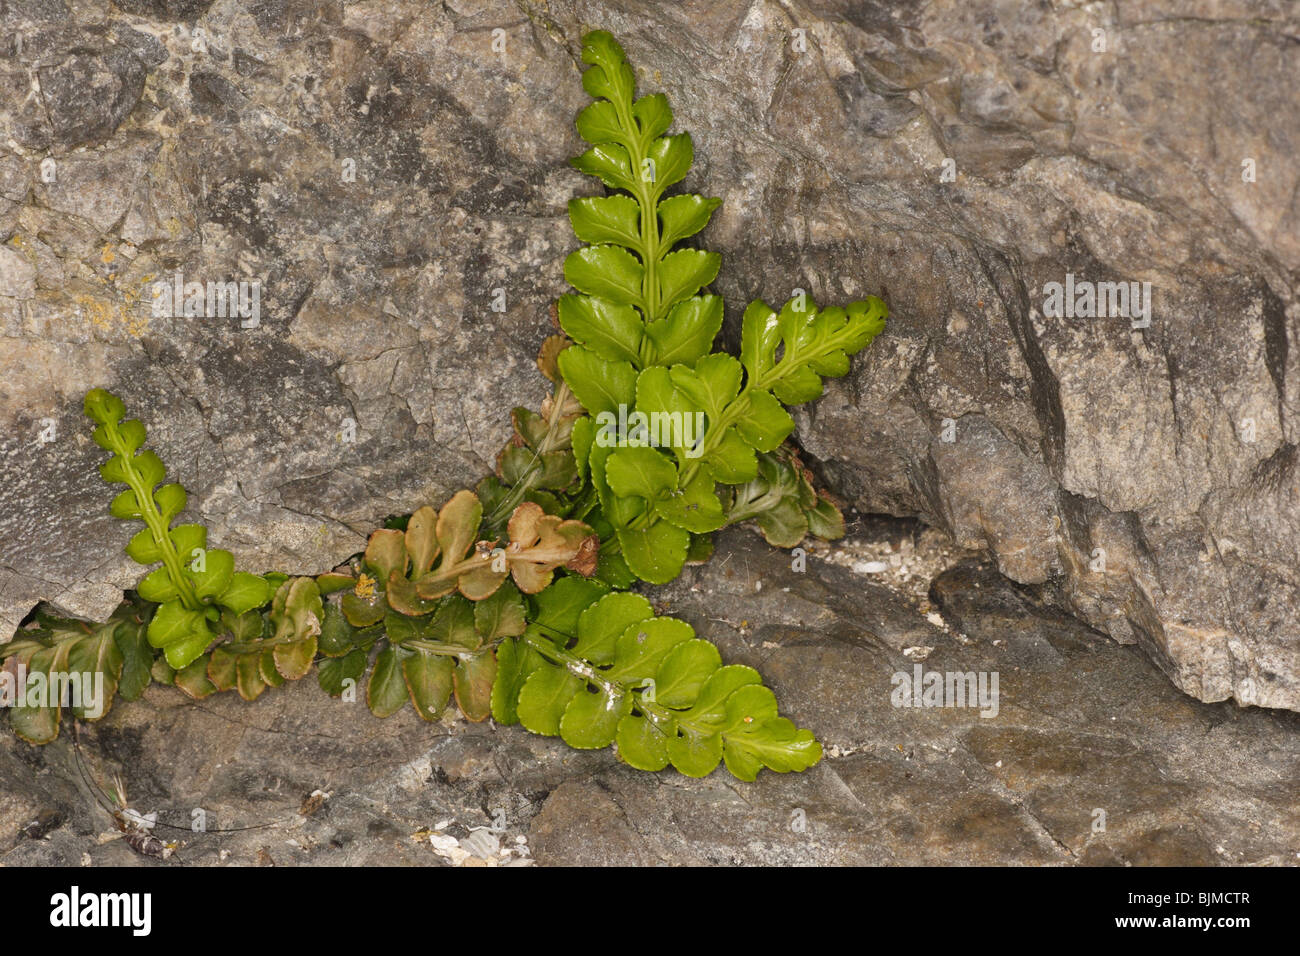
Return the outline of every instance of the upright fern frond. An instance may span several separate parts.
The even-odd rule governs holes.
[[[117,518],[141,520],[146,526],[126,545],[126,553],[141,565],[162,564],[142,579],[137,588],[141,598],[161,605],[148,626],[149,643],[164,650],[168,664],[177,671],[195,661],[218,635],[213,628],[224,609],[236,615],[265,606],[271,598],[271,584],[261,576],[235,570],[233,555],[229,551],[207,548],[207,529],[201,524],[170,524],[185,507],[188,498],[183,487],[175,483],[159,485],[166,476],[165,467],[155,452],[141,449],[147,437],[143,423],[134,419],[124,421],[125,407],[119,398],[102,389],[93,389],[84,400],[85,414],[97,423],[92,439],[114,457],[99,467],[105,481],[129,486],[114,499],[109,511]]]
[[[583,39],[584,87],[597,100],[578,114],[577,129],[593,146],[573,163],[618,193],[571,201],[569,215],[578,238],[594,244],[574,251],[565,262],[565,276],[580,292],[560,297],[560,325],[578,344],[559,355],[563,377],[591,417],[574,422],[571,439],[578,475],[590,480],[600,504],[587,518],[602,534],[602,562],[618,571],[610,580],[664,583],[674,578],[691,555],[708,548],[707,536],[728,524],[754,518],[771,543],[792,547],[806,534],[841,535],[842,519],[830,498],[816,494],[793,453],[775,454],[795,425],[783,405],[810,401],[822,393],[822,377],[846,375],[851,355],[866,346],[883,327],[887,307],[877,298],[821,310],[801,293],[777,313],[758,301],[745,310],[741,359],[711,349],[723,317],[721,298],[697,292],[717,274],[717,254],[694,249],[669,250],[673,244],[703,229],[719,201],[689,194],[663,199],[664,191],[687,175],[693,155],[689,134],[664,135],[673,121],[670,108],[660,93],[635,99],[634,75],[620,47],[609,34],[597,30]]]
[[[571,200],[569,217],[578,239],[591,244],[568,255],[564,276],[580,293],[562,296],[557,306],[561,328],[579,345],[560,355],[560,366],[569,382],[580,381],[584,387],[575,393],[590,412],[612,409],[633,393],[636,372],[650,366],[692,362],[707,353],[722,324],[723,302],[719,296],[696,294],[716,277],[721,262],[718,253],[673,247],[703,229],[721,200],[688,193],[665,198],[665,192],[684,178],[693,162],[693,146],[689,133],[665,135],[674,119],[666,97],[658,93],[634,99],[635,81],[622,49],[610,34],[599,30],[585,37],[582,57],[590,65],[583,75],[583,87],[598,100],[580,112],[575,126],[592,147],[572,162],[577,169],[599,178],[614,194]]]

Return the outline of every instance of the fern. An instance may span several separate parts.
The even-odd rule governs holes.
[[[664,192],[685,177],[694,159],[690,134],[664,135],[674,121],[666,96],[656,94],[634,99],[635,79],[620,47],[611,35],[599,30],[585,37],[581,58],[592,66],[583,73],[583,86],[597,101],[584,109],[575,121],[579,134],[593,146],[572,164],[622,193],[602,197],[573,199],[568,207],[577,238],[594,245],[574,251],[565,261],[565,278],[585,295],[562,296],[559,305],[560,324],[567,334],[607,360],[624,361],[637,368],[689,359],[694,350],[705,353],[721,325],[723,301],[717,296],[696,296],[696,292],[717,277],[720,255],[695,249],[672,250],[676,243],[702,230],[721,201],[687,193],[664,200]],[[562,357],[561,367],[578,362],[585,349]]]
[[[693,155],[689,134],[665,136],[673,117],[661,94],[634,99],[634,75],[615,39],[599,30],[583,41],[584,86],[597,100],[578,115],[577,130],[593,146],[573,163],[620,193],[570,202],[570,220],[579,239],[596,244],[577,250],[566,259],[565,276],[580,292],[559,299],[560,325],[579,344],[561,353],[559,365],[566,382],[592,417],[576,421],[571,432],[578,474],[590,477],[601,507],[592,524],[609,527],[604,553],[621,553],[627,575],[656,585],[675,578],[703,536],[737,521],[755,518],[771,543],[790,547],[810,532],[832,537],[842,533],[842,518],[828,497],[804,494],[803,471],[775,452],[795,426],[782,404],[799,404],[821,396],[823,377],[847,374],[850,358],[883,329],[887,307],[876,297],[823,311],[800,295],[778,313],[759,301],[750,305],[743,318],[741,359],[710,350],[724,316],[720,297],[694,294],[717,275],[718,255],[698,250],[668,251],[674,243],[703,229],[719,201],[688,193],[664,199],[664,190],[687,175]],[[719,493],[718,485],[744,485],[743,491]]]
[[[346,680],[359,681],[372,648],[378,651],[367,686],[367,703],[374,715],[385,718],[403,708],[408,698],[421,718],[434,721],[441,716],[453,695],[462,714],[474,722],[489,717],[492,688],[497,675],[496,645],[505,638],[524,632],[524,605],[517,588],[507,580],[491,596],[475,603],[458,594],[447,595],[428,616],[407,617],[389,611],[381,624],[358,629],[341,613],[328,606],[321,649],[330,659],[322,663],[319,673],[320,686],[336,697],[344,693]]]
[[[113,456],[99,468],[104,481],[128,485],[113,501],[109,509],[114,517],[141,520],[146,526],[127,543],[126,552],[134,561],[147,566],[162,564],[142,579],[137,588],[141,598],[160,605],[148,626],[149,643],[164,650],[168,664],[179,670],[194,661],[217,636],[212,627],[224,610],[236,615],[264,606],[272,596],[269,581],[254,574],[235,571],[233,555],[229,551],[207,548],[207,529],[201,524],[170,525],[187,504],[187,494],[179,483],[160,484],[166,476],[165,467],[155,452],[141,449],[147,437],[145,427],[136,419],[123,421],[126,409],[120,399],[102,389],[94,389],[85,396],[84,412],[98,424],[92,439]]]
[[[10,722],[16,734],[31,743],[44,745],[58,736],[63,706],[61,677],[77,674],[77,701],[66,701],[77,719],[97,719],[107,714],[116,696],[135,701],[150,681],[153,658],[145,633],[151,606],[139,601],[121,604],[105,624],[93,624],[37,611],[35,627],[25,628],[3,650],[6,659],[5,676],[12,681]],[[86,684],[101,679],[98,702],[90,702],[96,690]],[[40,675],[40,687],[34,687],[36,675]]]
[[[321,688],[346,698],[364,683],[367,706],[379,718],[412,706],[424,720],[439,720],[453,700],[466,719],[518,725],[585,750],[615,746],[619,758],[638,769],[704,776],[721,764],[740,779],[753,780],[761,768],[799,772],[820,760],[820,744],[777,712],[776,698],[753,668],[724,664],[720,652],[683,621],[655,615],[646,597],[622,590],[638,580],[661,584],[712,553],[711,533],[753,519],[770,543],[790,548],[810,533],[828,539],[843,534],[842,516],[784,441],[795,426],[784,406],[811,401],[883,327],[886,307],[876,298],[824,310],[800,297],[776,312],[757,301],[743,313],[740,359],[711,349],[722,324],[723,301],[703,290],[719,272],[718,254],[679,245],[705,227],[720,201],[690,193],[666,195],[689,172],[694,152],[689,134],[668,132],[674,118],[663,95],[635,97],[634,75],[613,36],[599,30],[585,37],[583,85],[596,100],[577,117],[578,132],[592,145],[573,165],[601,179],[612,193],[572,200],[568,214],[582,246],[565,260],[565,276],[577,291],[560,297],[555,317],[563,332],[544,341],[537,367],[556,387],[539,411],[514,408],[512,437],[497,459],[495,473],[436,508],[426,505],[370,534],[364,552],[317,578],[237,572],[230,552],[209,548],[202,524],[171,524],[187,505],[184,488],[164,481],[166,469],[118,398],[98,388],[85,397],[96,443],[113,454],[100,470],[105,480],[127,485],[110,506],[113,516],[144,522],[126,552],[152,569],[108,623],[99,625],[41,615],[0,652],[10,673],[21,667],[47,675],[72,666],[100,675],[125,699],[137,698],[151,680],[174,685],[194,698],[233,690],[249,701],[316,668]],[[13,709],[11,723],[26,740],[43,743],[58,735],[61,702]]]
[[[492,711],[500,724],[520,722],[532,732],[559,737],[577,749],[595,749],[617,744],[619,757],[637,769],[658,772],[670,764],[686,776],[705,777],[722,761],[741,780],[752,780],[763,766],[781,772],[807,769],[821,758],[821,747],[810,733],[778,715],[776,700],[755,669],[738,665],[723,666],[718,649],[679,619],[655,616],[647,599],[635,593],[609,592],[601,585],[569,578],[539,596],[524,634],[499,651],[503,671]]]
[[[554,393],[544,401],[539,413],[518,406],[510,415],[515,432],[497,457],[495,474],[482,480],[475,489],[484,506],[486,534],[496,535],[502,532],[506,521],[520,503],[531,500],[552,514],[567,510],[570,501],[566,492],[575,492],[578,479],[572,448],[572,430],[575,421],[583,416],[583,408],[563,381],[558,366],[558,356],[572,343],[562,335],[552,335],[543,342],[537,361],[539,371],[556,386]]]

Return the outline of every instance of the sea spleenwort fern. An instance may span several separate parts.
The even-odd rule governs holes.
[[[114,517],[141,520],[145,526],[127,544],[127,555],[142,565],[162,564],[140,581],[137,590],[142,598],[159,605],[147,628],[151,645],[164,650],[168,664],[178,670],[198,658],[217,636],[214,629],[224,609],[235,616],[265,606],[272,596],[270,583],[263,577],[235,570],[232,552],[207,548],[207,528],[200,524],[170,524],[186,508],[187,494],[178,483],[161,484],[167,472],[156,452],[142,448],[148,435],[140,420],[124,420],[125,406],[119,398],[102,389],[94,389],[85,396],[84,412],[98,424],[92,439],[113,456],[99,467],[104,481],[128,485],[109,506]]]
[[[81,704],[70,708],[76,718],[96,720],[108,713],[115,696],[135,701],[150,683],[154,656],[145,633],[151,607],[138,599],[121,604],[103,625],[59,617],[38,609],[32,626],[25,628],[2,649],[10,675],[14,676],[20,663],[30,682],[38,674],[47,689],[59,686],[59,675],[77,675],[78,685],[87,677],[103,680],[102,697],[96,708],[83,695]],[[58,735],[62,708],[29,704],[25,701],[16,701],[10,712],[11,727],[23,738],[40,744],[52,740]]]
[[[782,404],[804,403],[822,395],[822,377],[846,375],[850,357],[883,329],[887,307],[876,297],[820,312],[804,295],[796,296],[778,314],[760,301],[749,305],[742,321],[742,359],[710,350],[724,318],[721,297],[697,293],[718,274],[719,255],[695,249],[667,250],[704,227],[720,201],[688,193],[663,199],[664,191],[687,175],[694,154],[689,134],[664,135],[674,119],[663,95],[636,97],[633,73],[614,37],[600,30],[585,38],[583,86],[597,101],[580,112],[577,131],[593,146],[573,163],[617,193],[570,201],[569,215],[577,237],[592,244],[568,256],[564,275],[580,292],[559,299],[560,327],[577,343],[558,356],[563,378],[590,415],[573,424],[572,439],[579,474],[589,478],[599,497],[599,510],[589,514],[593,526],[612,531],[603,553],[620,552],[630,576],[656,584],[674,579],[703,536],[753,514],[756,501],[779,512],[760,524],[772,543],[789,546],[811,531],[831,538],[842,534],[842,517],[827,497],[780,493],[782,487],[802,489],[797,462],[774,454],[795,426]],[[747,486],[743,500],[724,486]],[[728,506],[743,505],[733,519]]]
[[[592,66],[583,73],[583,87],[598,100],[581,111],[576,122],[579,134],[593,146],[572,163],[618,192],[607,196],[572,199],[568,208],[576,237],[592,245],[577,250],[565,260],[565,278],[583,294],[562,296],[558,303],[559,321],[566,333],[583,346],[560,357],[566,380],[580,379],[584,387],[578,397],[591,409],[583,395],[608,386],[607,397],[617,398],[633,384],[632,370],[696,359],[707,353],[723,321],[722,297],[695,294],[717,276],[720,255],[696,249],[673,250],[674,245],[702,230],[721,200],[687,193],[664,199],[664,192],[686,176],[694,159],[690,133],[664,135],[674,120],[666,97],[658,93],[634,100],[635,77],[618,44],[609,33],[596,31],[584,40],[583,59]],[[593,368],[593,355],[612,363]]]
[[[425,505],[408,518],[405,530],[382,529],[372,533],[355,577],[337,571],[320,579],[328,589],[344,588],[338,615],[326,615],[324,654],[342,660],[321,673],[322,687],[341,694],[343,677],[359,678],[372,645],[380,648],[367,690],[368,703],[376,716],[387,716],[404,706],[408,694],[418,713],[430,720],[440,716],[453,690],[463,715],[474,721],[486,719],[496,670],[495,645],[505,637],[521,633],[523,625],[522,595],[544,591],[560,568],[589,576],[595,569],[598,540],[588,525],[547,513],[534,500],[517,504],[507,525],[504,547],[478,535],[485,526],[482,504],[475,493],[463,489],[438,512]]]
[[[775,696],[751,667],[723,664],[718,649],[681,620],[655,615],[646,597],[636,593],[612,592],[599,583],[568,577],[540,596],[523,633],[498,649],[501,671],[492,711],[499,724],[519,722],[535,733],[556,736],[578,749],[604,748],[616,742],[621,759],[640,770],[659,771],[670,764],[688,776],[702,777],[712,772],[721,760],[739,779],[752,780],[763,766],[782,772],[805,769],[820,760],[821,748],[810,731],[799,729],[778,714]]]
[[[564,273],[577,292],[560,297],[555,316],[563,332],[544,341],[537,366],[556,388],[539,410],[513,409],[514,432],[493,474],[436,509],[426,506],[372,533],[362,554],[315,578],[236,571],[230,552],[207,548],[206,528],[172,522],[187,506],[183,487],[163,482],[166,469],[118,398],[98,388],[85,398],[98,444],[112,454],[101,475],[128,487],[112,503],[113,516],[143,521],[126,552],[152,569],[106,625],[39,615],[2,651],[7,666],[52,675],[62,668],[102,672],[119,695],[132,700],[154,679],[197,698],[232,689],[249,700],[316,667],[319,684],[331,695],[346,697],[364,682],[368,709],[383,718],[411,705],[424,720],[438,720],[452,701],[466,718],[516,724],[586,750],[614,745],[621,760],[638,769],[705,776],[722,763],[737,777],[752,781],[761,768],[799,772],[821,759],[819,742],[778,714],[775,696],[752,668],[729,664],[685,622],[656,615],[645,596],[622,589],[636,582],[663,583],[712,552],[711,532],[752,519],[772,545],[792,548],[809,533],[829,540],[843,534],[843,517],[785,441],[795,424],[785,408],[820,396],[823,377],[847,374],[850,357],[882,330],[887,309],[875,298],[821,311],[801,294],[776,311],[757,301],[744,310],[740,359],[712,348],[724,318],[722,299],[701,291],[719,272],[718,254],[679,245],[705,228],[720,201],[689,193],[665,194],[689,172],[694,152],[688,133],[669,134],[674,119],[664,95],[635,97],[635,77],[614,37],[600,30],[585,37],[583,86],[596,100],[577,117],[578,132],[592,145],[573,165],[603,181],[610,194],[572,200],[569,215],[582,246],[567,258]],[[58,735],[60,706],[14,708],[10,722],[24,738],[40,744]]]

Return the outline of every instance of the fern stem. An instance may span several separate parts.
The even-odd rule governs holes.
[[[437,571],[430,571],[417,579],[417,583],[432,583],[458,579],[462,575],[490,564],[492,558],[490,554],[466,559],[444,567],[440,566]]]
[[[660,247],[660,237],[655,200],[654,180],[648,183],[645,178],[647,156],[640,132],[626,104],[612,100],[621,125],[626,133],[632,175],[636,184],[634,194],[640,208],[640,229],[643,248],[641,252],[643,260],[642,309],[646,324],[659,319],[659,286],[657,272]],[[644,338],[641,343],[643,350],[647,344]],[[648,360],[648,356],[642,355],[643,360]]]
[[[471,649],[463,646],[415,639],[411,639],[400,643],[396,646],[419,649],[433,654],[461,658],[478,653],[480,649]]]

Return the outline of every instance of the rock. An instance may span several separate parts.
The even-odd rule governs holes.
[[[865,510],[919,515],[992,552],[1004,572],[1023,582],[1054,582],[1061,604],[1120,641],[1140,643],[1182,689],[1198,697],[1296,709],[1300,704],[1300,614],[1292,549],[1297,516],[1292,465],[1297,437],[1296,288],[1300,210],[1285,195],[1296,177],[1243,182],[1244,161],[1278,163],[1257,129],[1271,128],[1278,90],[1296,93],[1296,50],[1284,38],[1295,18],[1240,21],[1227,14],[1187,23],[1141,3],[1111,22],[1074,10],[1031,15],[1018,5],[988,3],[893,10],[874,19],[848,9],[817,32],[826,76],[795,72],[773,90],[739,87],[727,114],[800,92],[803,153],[820,158],[790,190],[817,232],[743,250],[759,280],[742,287],[778,298],[797,285],[835,301],[864,290],[836,287],[869,271],[867,291],[889,291],[892,327],[820,403],[799,415],[801,440],[829,481]],[[1152,326],[1136,331],[1126,318],[1046,319],[1044,289],[1070,275],[1093,281],[1152,282]],[[876,91],[919,106],[928,123],[907,133],[868,139],[855,151],[832,151],[813,137],[850,126],[857,108],[834,94],[836,78],[863,75]],[[1244,50],[1257,42],[1266,49],[1260,68],[1234,53],[1224,73],[1176,69],[1192,49]],[[1230,500],[1234,518],[1251,513],[1250,530],[1227,523],[1220,502]],[[1221,137],[1235,145],[1230,157],[1208,145]],[[944,157],[955,160],[955,180],[943,182]],[[1293,123],[1278,142],[1300,142]],[[1249,100],[1245,112],[1218,106]],[[1108,44],[1094,51],[1094,29]]]
[[[926,4],[724,2],[694,13],[668,3],[354,3],[336,11],[302,0],[133,0],[104,9],[45,0],[5,8],[4,41],[0,239],[29,265],[7,258],[0,437],[0,508],[0,616],[9,631],[40,598],[100,618],[135,575],[90,469],[99,461],[77,407],[91,385],[120,390],[219,542],[250,568],[318,572],[354,551],[376,523],[477,481],[507,434],[506,410],[543,394],[531,361],[574,242],[564,218],[567,199],[598,190],[564,163],[580,149],[571,119],[585,102],[575,62],[583,29],[603,25],[623,40],[645,88],[669,93],[681,128],[694,133],[697,164],[686,186],[725,200],[700,242],[722,252],[729,341],[750,298],[781,302],[797,287],[828,303],[879,293],[891,303],[891,326],[818,403],[798,412],[798,439],[824,481],[863,511],[916,516],[987,552],[1018,582],[1044,584],[1055,602],[1119,642],[1137,644],[1190,695],[1300,710],[1300,580],[1296,570],[1300,232],[1295,195],[1300,23],[1287,7],[1201,4],[1178,16],[1151,0],[1112,9],[1035,7],[999,0]],[[153,316],[153,282],[179,273],[188,281],[260,281],[261,324]],[[1150,283],[1150,317],[1052,318],[1051,283]],[[57,422],[58,442],[35,442],[42,420]],[[50,528],[76,527],[77,534],[55,543]],[[493,28],[505,29],[505,52],[492,49]],[[48,151],[56,179],[40,175]]]
[[[212,0],[121,0],[115,4],[126,12],[163,20],[182,20],[190,23],[204,14],[211,5]]]
[[[157,684],[138,703],[118,702],[102,721],[81,725],[79,751],[69,732],[42,749],[0,732],[0,862],[6,865],[80,864],[155,865],[114,838],[111,818],[83,778],[103,787],[120,775],[134,810],[158,814],[157,837],[180,842],[171,865],[480,865],[639,865],[888,864],[1241,865],[1294,864],[1300,831],[1293,784],[1300,775],[1300,714],[1194,701],[1174,688],[1142,652],[1113,642],[1048,604],[1042,586],[1016,585],[980,559],[934,555],[923,537],[911,564],[934,578],[917,593],[847,569],[885,544],[855,524],[845,545],[809,553],[805,572],[792,570],[790,557],[742,529],[722,534],[718,558],[650,597],[719,645],[725,662],[755,665],[778,696],[782,712],[816,732],[826,751],[822,762],[802,775],[762,772],[754,783],[739,783],[721,768],[705,779],[632,771],[610,751],[578,751],[521,729],[452,719],[427,725],[409,708],[380,722],[363,705],[327,698],[311,677],[268,691],[253,704],[227,692],[198,703]],[[999,676],[996,707],[895,707],[897,678],[924,672]],[[933,649],[923,663],[908,657],[906,641],[923,639]]]
[[[17,299],[31,299],[35,292],[36,269],[18,250],[7,247],[0,247],[0,295],[11,297]]]
[[[130,49],[115,45],[96,51],[73,50],[61,61],[39,67],[38,75],[46,112],[50,116],[55,142],[67,147],[101,142],[110,137],[139,101],[146,74],[146,67]]]
[[[612,865],[619,866],[647,866],[655,862],[647,851],[645,842],[630,824],[622,807],[599,785],[577,782],[565,782],[549,795],[530,827],[530,844],[539,864],[566,866]]]

